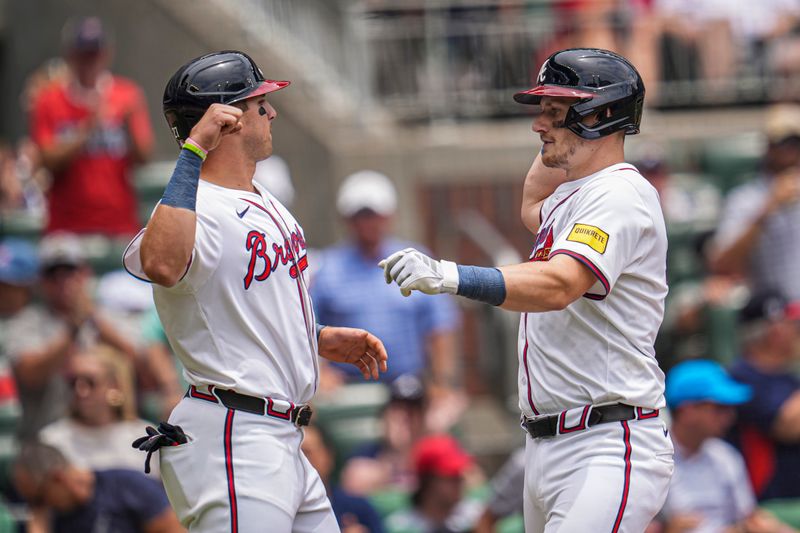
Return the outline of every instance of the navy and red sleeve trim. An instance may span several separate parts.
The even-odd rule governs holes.
[[[588,299],[595,300],[603,300],[610,293],[610,284],[608,280],[601,270],[589,259],[585,256],[572,250],[562,249],[551,251],[550,256],[551,260],[554,256],[563,254],[569,256],[585,265],[597,278],[603,286],[606,294],[601,295],[586,293],[583,296]]]

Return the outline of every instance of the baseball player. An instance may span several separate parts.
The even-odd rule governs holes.
[[[662,318],[665,295],[666,231],[656,192],[633,166],[624,162],[624,137],[639,131],[645,89],[637,70],[625,59],[604,49],[572,49],[556,52],[542,65],[535,88],[514,95],[516,102],[542,107],[532,126],[543,142],[542,151],[525,180],[523,219],[539,231],[528,263],[494,269],[434,260],[413,249],[402,250],[381,261],[388,282],[395,281],[405,295],[415,289],[428,294],[453,293],[521,313],[519,336],[519,393],[523,427],[527,430],[524,512],[527,532],[583,533],[590,531],[641,533],[664,503],[673,466],[671,443],[658,412],[664,405],[664,377],[655,360],[653,345]]]
[[[181,522],[192,532],[326,532],[339,530],[320,478],[300,450],[302,427],[311,418],[308,405],[318,385],[318,355],[357,366],[367,380],[386,370],[387,355],[381,341],[364,330],[317,326],[307,287],[306,241],[301,226],[271,193],[252,181],[257,161],[270,157],[272,149],[271,125],[277,114],[266,98],[268,94],[288,86],[290,82],[267,80],[250,57],[237,51],[207,54],[182,66],[166,84],[163,111],[181,149],[172,177],[146,228],[130,244],[123,257],[126,268],[136,276],[152,281],[155,303],[169,341],[184,366],[190,389],[169,417],[143,446],[170,444],[160,448],[161,475],[170,500]]]

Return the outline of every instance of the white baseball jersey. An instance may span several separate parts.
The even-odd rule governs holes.
[[[187,271],[179,283],[170,288],[153,285],[155,303],[170,344],[184,366],[187,382],[197,386],[211,385],[255,396],[266,396],[300,404],[308,402],[317,388],[318,372],[315,320],[304,274],[308,264],[303,230],[291,214],[268,192],[255,184],[256,193],[221,187],[200,179],[197,196],[197,222],[194,249]],[[144,229],[131,243],[125,253],[124,262],[127,270],[138,277],[146,278],[139,259],[139,248]]]
[[[520,409],[528,417],[561,412],[566,409],[585,405],[621,402],[650,409],[663,408],[664,376],[655,359],[653,344],[662,320],[666,293],[666,231],[657,193],[633,166],[622,162],[586,177],[560,185],[542,206],[540,230],[530,257],[530,261],[545,261],[559,254],[569,255],[589,268],[598,280],[585,295],[560,312],[522,313],[518,341],[520,364],[519,380]]]

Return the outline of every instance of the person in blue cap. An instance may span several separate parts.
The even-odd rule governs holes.
[[[39,267],[38,254],[36,248],[26,241],[16,238],[0,239],[0,417],[6,408],[18,409],[17,400],[18,400],[8,352],[8,344],[12,329],[9,325],[10,319],[16,316],[29,305],[32,297],[32,288],[38,277]]]
[[[29,242],[19,239],[12,238],[0,241],[0,322],[12,317],[27,305],[31,298],[31,288],[38,276],[39,267],[37,251]]]
[[[666,526],[664,531],[690,531],[694,533],[709,533],[723,531],[781,531],[782,525],[773,517],[758,509],[742,457],[733,446],[722,440],[736,419],[736,406],[747,402],[752,394],[751,388],[733,380],[718,363],[708,360],[689,360],[676,365],[666,376],[666,400],[672,416],[671,434],[675,450],[674,458],[675,468],[666,502],[658,518]],[[769,529],[755,529],[765,526]]]
[[[32,288],[38,278],[39,268],[38,254],[36,248],[26,241],[15,238],[0,239],[0,420],[4,429],[0,429],[0,443],[7,443],[15,430],[20,418],[20,410],[19,397],[8,351],[8,345],[13,329],[10,325],[12,318],[19,315],[30,303],[32,296]],[[0,521],[2,521],[2,509],[0,505]]]
[[[731,376],[740,382],[750,385],[754,391],[752,399],[738,408],[738,417],[734,431],[735,443],[744,457],[758,501],[777,499],[800,499],[800,377],[795,370],[800,358],[800,300],[789,302],[777,290],[754,294],[739,314],[739,330],[742,341],[742,357],[730,367]]]

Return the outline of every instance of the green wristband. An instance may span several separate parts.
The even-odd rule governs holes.
[[[200,148],[192,143],[187,141],[183,144],[182,149],[186,149],[200,157],[204,162],[206,158],[206,152]]]

